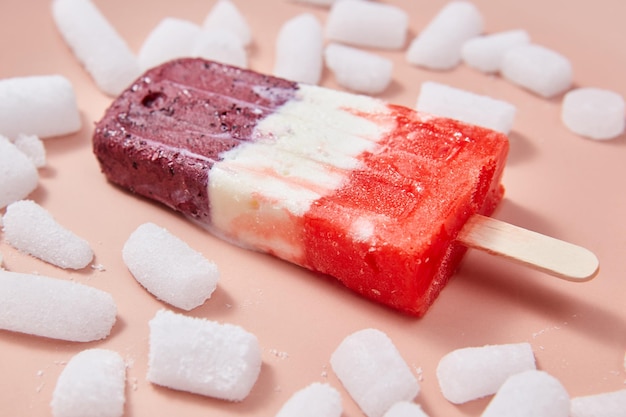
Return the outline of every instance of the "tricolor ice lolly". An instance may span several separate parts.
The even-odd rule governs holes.
[[[117,98],[97,125],[94,135],[94,151],[108,180],[133,192],[158,201],[190,217],[216,235],[244,247],[268,253],[310,269],[333,276],[354,291],[393,308],[418,316],[423,315],[456,269],[467,247],[457,239],[476,247],[476,222],[493,212],[504,194],[500,183],[508,149],[507,137],[497,132],[448,119],[436,118],[372,98],[298,83],[208,61],[190,58],[172,61],[148,71]],[[464,225],[471,220],[472,227],[464,231]]]

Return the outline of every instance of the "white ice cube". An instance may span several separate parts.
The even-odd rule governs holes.
[[[586,396],[574,397],[571,401],[571,408],[570,417],[624,417],[626,414],[626,389],[602,393]]]
[[[333,370],[345,388],[367,417],[382,417],[387,410],[394,404],[400,401],[411,401],[418,395],[420,388],[419,383],[389,337],[378,329],[365,329],[353,333],[346,337],[332,354],[330,361]]]
[[[473,3],[466,1],[453,1],[445,5],[429,23],[418,34],[412,41],[406,54],[407,61],[412,64],[434,70],[448,70],[459,64],[461,60],[461,51],[464,43],[473,37],[477,36],[483,32],[483,16]]]
[[[408,14],[399,7],[384,3],[358,0],[345,0],[335,2],[332,6],[326,21],[326,37],[330,40],[359,46],[390,49],[399,49],[405,46],[408,24]]]
[[[611,139],[621,135],[625,129],[626,119],[624,98],[616,92],[603,89],[586,87],[573,90],[566,93],[563,99],[561,113],[561,118],[566,127],[576,134],[598,140]]]
[[[421,406],[415,403],[406,401],[400,401],[392,406],[384,415],[383,417],[429,417],[423,410]]]
[[[468,40],[463,44],[461,52],[462,59],[466,64],[483,72],[488,73],[497,73],[500,69],[503,57],[506,52],[514,47],[530,43],[530,37],[526,30],[512,30],[474,37]]]
[[[182,240],[165,229],[153,223],[146,223],[139,226],[129,237],[123,246],[122,255],[125,263],[137,281],[156,297],[176,307],[186,310],[190,310],[204,303],[212,294],[216,288],[219,277],[219,272],[217,266],[208,260],[199,252],[195,250]]]
[[[293,18],[284,23],[279,32],[276,43],[276,58],[273,72],[276,76],[299,82],[316,85],[320,82],[323,66],[323,38],[322,27],[318,19],[313,14],[305,13]]]
[[[150,382],[174,389],[232,401],[240,401],[248,396],[260,373],[262,361],[260,347],[256,337],[239,326],[219,323],[204,319],[191,317],[160,309],[149,323],[150,330],[149,366],[147,378]]]
[[[37,187],[39,179],[39,174],[37,168],[29,157],[21,151],[6,137],[0,135],[0,209],[14,202],[25,198]]]
[[[424,82],[421,87],[416,106],[417,110],[439,116],[451,118],[499,131],[505,134],[509,133],[514,121],[516,110],[515,106],[507,102],[435,82]]]
[[[108,336],[116,320],[117,308],[111,295],[101,290],[75,282],[37,275],[25,274],[0,270],[0,328],[13,331],[51,338],[79,342],[87,342],[102,339]]]
[[[275,417],[340,417],[342,413],[341,395],[337,390],[328,384],[318,383],[313,383],[308,386],[294,393],[281,408]]]
[[[14,140],[19,134],[34,134],[42,138],[63,135],[78,131],[82,124],[73,87],[68,79],[60,75],[38,75],[0,79],[0,133]]]
[[[530,370],[513,375],[507,379],[485,409],[481,417],[518,417],[522,416],[535,417],[568,417],[570,409],[570,399],[568,393],[558,380],[544,371]]]
[[[53,0],[52,5],[53,18],[59,31],[78,59],[82,63],[97,85],[104,93],[115,96],[119,94],[139,76],[141,71],[136,57],[122,37],[94,4],[89,0]]]
[[[218,0],[209,12],[202,25],[205,30],[221,29],[231,31],[236,34],[244,46],[250,45],[252,41],[252,35],[251,30],[245,17],[239,10],[233,2],[229,0]]]
[[[529,343],[517,343],[515,344],[491,345],[458,349],[447,354],[440,360],[436,372],[440,388],[445,398],[454,404],[459,404],[493,394],[499,389],[508,377],[523,371],[536,369],[534,354]]]
[[[27,134],[19,134],[14,141],[15,146],[22,152],[27,155],[34,165],[38,168],[44,167],[46,164],[46,151],[42,140],[37,135]]]
[[[509,50],[503,55],[500,71],[504,78],[541,96],[549,98],[564,92],[571,87],[573,80],[573,73],[570,61],[564,56],[543,46],[531,43],[526,45],[520,45]]]
[[[192,50],[191,55],[195,57],[202,57],[202,58],[242,68],[247,68],[248,64],[248,59],[246,50],[240,39],[234,32],[219,28],[209,30],[202,30],[198,36]]]
[[[54,390],[51,403],[53,417],[121,417],[124,411],[125,397],[126,366],[122,357],[116,352],[110,350],[93,348],[85,350],[73,356],[65,366],[58,379]]]
[[[393,72],[393,62],[390,60],[379,55],[352,47],[336,43],[331,43],[326,46],[324,53],[326,64],[333,73],[339,85],[355,92],[369,94],[377,94],[382,92],[387,88],[391,81]]]
[[[33,201],[29,200],[20,200],[8,205],[3,220],[5,240],[13,247],[51,264],[64,268],[79,269],[86,267],[93,258],[93,252],[88,242],[57,222],[48,211]]]
[[[198,38],[202,30],[200,26],[192,22],[182,19],[170,17],[166,17],[159,22],[150,32],[142,44],[138,54],[138,62],[143,71],[176,58],[187,57],[192,56],[193,49]]]

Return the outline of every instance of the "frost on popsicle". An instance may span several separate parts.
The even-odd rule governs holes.
[[[16,77],[0,80],[0,134],[15,140],[20,134],[35,135],[43,138],[68,134],[78,131],[81,127],[82,123],[77,105],[75,93],[72,85],[68,79],[60,75],[39,75],[33,76]]]
[[[7,243],[19,250],[47,262],[62,268],[79,269],[86,267],[93,258],[93,252],[88,242],[58,223],[48,211],[33,201],[29,200],[20,200],[9,205],[3,218],[4,232]]]
[[[237,325],[219,323],[204,319],[190,317],[164,310],[159,310],[149,324],[150,334],[149,367],[147,377],[150,382],[174,389],[231,401],[240,401],[247,397],[255,383],[261,370],[261,353],[257,337]]]
[[[7,138],[0,134],[0,209],[1,209],[14,202],[27,197],[37,187],[39,179],[39,174],[33,161]]]
[[[190,310],[204,303],[211,295],[216,287],[219,276],[217,266],[167,230],[152,223],[141,224],[130,236],[123,247],[122,255],[125,263],[137,281],[156,297],[176,307],[186,310]]]
[[[87,349],[73,356],[67,364],[58,378],[53,394],[51,403],[52,415],[56,417],[121,417],[124,411],[125,397],[126,366],[122,357],[116,352],[104,349]]]
[[[313,383],[308,386],[294,393],[281,408],[275,417],[340,417],[343,410],[340,393],[334,388],[328,384],[318,383]]]
[[[568,393],[558,380],[544,371],[534,370],[528,370],[511,376],[507,379],[487,406],[481,417],[514,417],[521,416],[544,417],[568,417],[570,410],[570,399]]]
[[[508,377],[521,372],[535,369],[535,358],[531,347],[527,342],[517,344],[491,345],[458,349],[447,354],[440,361],[436,371],[439,384],[444,397],[452,403],[459,404],[493,394],[498,390]]]
[[[78,283],[43,276],[18,273],[0,270],[0,329],[8,330],[67,341],[86,342],[102,339],[108,336],[116,320],[117,308],[112,296],[108,293],[98,289]]]
[[[389,337],[381,331],[376,329],[364,329],[351,334],[345,338],[331,355],[330,363],[333,370],[345,388],[367,417],[382,417],[387,410],[394,404],[400,401],[411,401],[418,395],[420,388],[419,383]]]

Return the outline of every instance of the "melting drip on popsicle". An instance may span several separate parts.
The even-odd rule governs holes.
[[[508,150],[508,138],[497,132],[449,119],[437,118],[371,98],[293,82],[200,59],[175,60],[147,72],[115,100],[95,129],[94,151],[108,180],[141,195],[158,201],[192,218],[216,235],[248,249],[266,252],[306,268],[333,276],[349,288],[373,300],[412,315],[423,315],[452,275],[468,246],[499,252],[484,233],[494,227],[484,227],[504,194],[501,179]],[[597,271],[597,260],[589,252],[593,265],[583,273],[576,271],[574,279],[587,279]],[[552,264],[537,267],[556,275],[571,276]],[[536,260],[508,253],[499,253],[530,265]]]

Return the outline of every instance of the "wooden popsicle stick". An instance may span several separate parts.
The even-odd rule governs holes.
[[[480,215],[473,215],[465,225],[457,237],[457,241],[468,247],[484,251],[494,255],[500,256],[563,279],[576,282],[581,282],[589,280],[596,276],[599,270],[599,262],[594,253],[582,247],[510,224],[496,219]]]

